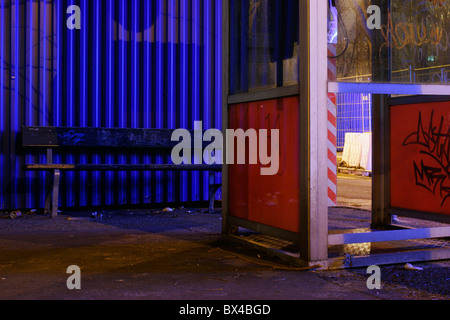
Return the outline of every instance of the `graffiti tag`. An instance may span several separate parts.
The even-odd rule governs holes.
[[[413,145],[420,146],[420,154],[425,157],[418,164],[418,160],[414,162],[415,184],[431,192],[435,195],[438,194],[441,199],[441,206],[443,206],[450,197],[450,127],[444,128],[445,118],[441,117],[439,121],[435,122],[433,110],[430,118],[429,123],[424,123],[423,117],[420,111],[419,116],[417,130],[409,135],[403,143],[404,147]],[[424,159],[428,160],[426,166]]]

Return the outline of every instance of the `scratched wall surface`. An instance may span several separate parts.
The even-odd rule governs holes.
[[[339,81],[363,82],[378,81],[402,83],[419,83],[450,84],[450,0],[434,1],[400,0],[355,0],[351,1],[336,1],[339,14],[337,54],[337,73]],[[376,5],[380,7],[381,13],[381,29],[370,30],[367,26],[367,8],[371,5]]]
[[[22,171],[24,162],[47,160],[45,154],[27,153],[21,148],[20,135],[22,125],[46,126],[193,129],[194,121],[203,121],[204,128],[221,128],[221,14],[221,0],[0,0],[0,127],[1,132],[0,161],[1,168],[0,187],[0,209],[31,208],[43,208],[46,174]],[[207,173],[131,173],[96,172],[92,173],[65,173],[61,179],[61,207],[158,203],[177,201],[207,200]],[[130,154],[101,151],[97,153],[57,153],[54,162],[105,163],[128,163],[165,162],[169,160],[167,155],[153,155],[144,151]],[[67,9],[71,5],[78,5],[81,10],[81,30],[69,30],[66,25]]]

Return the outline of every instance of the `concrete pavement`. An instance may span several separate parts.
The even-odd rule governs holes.
[[[6,214],[0,214],[0,300],[7,300],[243,300],[370,300],[433,299],[448,300],[450,296],[448,281],[450,277],[450,262],[446,261],[420,264],[424,272],[414,272],[406,270],[401,266],[382,266],[382,289],[370,291],[367,287],[367,270],[359,269],[327,271],[315,270],[300,270],[251,250],[221,240],[221,215],[204,213],[200,210],[184,209],[171,212],[144,210],[104,211],[102,219],[94,219],[89,212],[65,212],[56,219],[37,214],[26,214],[14,220]],[[362,209],[369,207],[371,193],[370,179],[339,176],[339,198],[341,206],[352,205],[359,209],[335,208],[330,211],[329,221],[332,228],[347,228],[350,220],[353,227],[363,227],[370,224],[370,212]],[[80,266],[81,290],[68,290],[67,281],[72,274],[67,274],[67,268],[73,265]]]
[[[129,226],[122,225],[114,218],[100,222],[87,217],[63,215],[54,221],[41,217],[25,217],[21,220],[1,220],[2,224],[30,225],[35,231],[27,232],[12,229],[0,235],[0,299],[84,299],[100,299],[215,300],[220,299],[237,300],[370,299],[379,299],[378,295],[363,289],[348,288],[334,284],[314,272],[298,272],[274,261],[258,257],[259,253],[253,252],[221,242],[219,234],[220,215],[179,213],[162,216],[150,216],[141,214],[125,217]],[[81,290],[68,290],[66,283],[69,276],[66,272],[71,264],[81,267]],[[135,229],[129,224],[135,219]]]
[[[16,219],[0,219],[0,299],[5,300],[141,300],[354,300],[403,299],[408,298],[391,289],[369,290],[366,284],[368,276],[364,270],[321,271],[317,270],[301,271],[264,256],[260,253],[220,241],[220,215],[179,211],[162,214],[149,214],[145,212],[128,212],[105,215],[103,220],[95,220],[85,213],[67,213],[54,220],[45,216],[31,215]],[[75,264],[81,268],[81,290],[68,290],[67,285],[69,275],[66,268]],[[440,297],[431,293],[428,297]]]
[[[338,205],[341,206],[352,207],[371,211],[372,201],[372,179],[369,177],[360,176],[344,174],[339,173],[338,176],[338,189],[337,187]]]

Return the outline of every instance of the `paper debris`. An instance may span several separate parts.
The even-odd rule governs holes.
[[[408,263],[403,267],[407,270],[423,271],[422,270],[424,269],[419,267],[414,267],[412,264]]]

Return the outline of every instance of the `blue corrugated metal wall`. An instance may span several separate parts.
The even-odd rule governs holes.
[[[1,164],[0,195],[2,209],[25,208],[43,208],[44,202],[45,174],[22,171],[23,164],[28,160],[45,161],[45,154],[25,153],[20,147],[20,129],[22,125],[142,128],[193,128],[194,121],[203,121],[205,128],[221,128],[221,19],[221,0],[0,0],[1,29],[0,34],[0,87]],[[208,173],[119,173],[107,172],[103,173],[64,173],[61,182],[61,207],[136,204],[207,200]],[[101,152],[94,154],[56,154],[56,162],[129,163],[155,161],[164,162],[169,160],[167,155],[154,155],[144,152],[129,154]],[[66,11],[71,4],[81,8],[81,30],[69,30],[65,24],[69,16]]]

